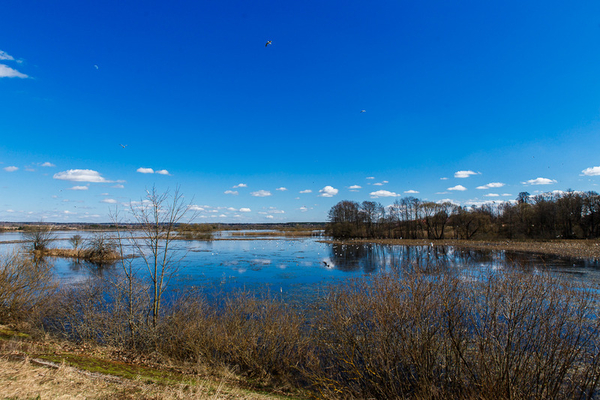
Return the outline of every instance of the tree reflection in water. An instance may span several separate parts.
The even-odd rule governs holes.
[[[345,272],[362,272],[367,274],[390,271],[400,271],[408,268],[430,273],[450,268],[460,271],[482,268],[498,270],[511,269],[533,272],[540,270],[552,271],[571,274],[579,274],[586,270],[600,269],[600,261],[588,259],[584,260],[522,252],[459,248],[451,246],[438,246],[434,244],[417,246],[388,245],[376,244],[350,244],[332,243],[329,248],[329,257],[326,263],[329,267]]]

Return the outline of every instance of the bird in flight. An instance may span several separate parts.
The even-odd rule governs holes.
[[[126,145],[121,144],[120,145],[122,148],[126,148],[128,146]]]
[[[272,41],[270,40],[266,42],[265,47],[267,47],[267,46],[272,44]]]

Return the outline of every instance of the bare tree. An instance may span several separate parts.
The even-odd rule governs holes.
[[[159,194],[155,187],[147,191],[147,196],[139,203],[131,203],[130,212],[135,222],[139,224],[140,238],[132,241],[147,270],[151,288],[151,299],[152,303],[150,313],[152,317],[152,326],[156,326],[160,311],[162,297],[172,278],[177,272],[183,256],[172,250],[171,246],[176,237],[176,228],[190,209],[190,204],[186,203],[178,187],[172,194],[167,191]]]

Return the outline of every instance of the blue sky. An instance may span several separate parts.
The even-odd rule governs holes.
[[[151,186],[161,191],[178,187],[199,212],[198,222],[263,222],[324,221],[331,206],[342,200],[375,200],[387,205],[403,195],[434,201],[450,200],[461,205],[514,200],[519,192],[537,193],[558,190],[600,190],[600,2],[518,1],[309,1],[295,2],[257,1],[169,1],[4,1],[0,29],[0,221],[107,222],[109,208],[140,199]]]

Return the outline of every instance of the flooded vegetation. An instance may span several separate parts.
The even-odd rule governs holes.
[[[168,255],[178,268],[166,271],[169,281],[161,287],[159,307],[153,290],[158,275],[145,275],[152,257],[153,241],[139,231],[128,234],[76,232],[54,238],[52,248],[87,249],[85,242],[121,243],[110,249],[124,255],[144,254],[136,257],[125,257],[102,264],[74,258],[28,258],[28,252],[16,252],[21,247],[0,236],[4,249],[14,248],[15,254],[2,265],[0,310],[4,323],[27,324],[32,332],[44,332],[67,342],[88,346],[109,346],[122,360],[144,359],[146,363],[175,365],[187,374],[208,371],[234,370],[257,387],[266,387],[301,398],[499,398],[595,398],[600,377],[599,262],[593,259],[560,257],[536,253],[460,246],[430,242],[407,245],[395,243],[326,242],[320,237],[296,236],[273,236],[271,230],[249,232],[237,231],[211,232],[212,239],[177,238],[169,242]]]

